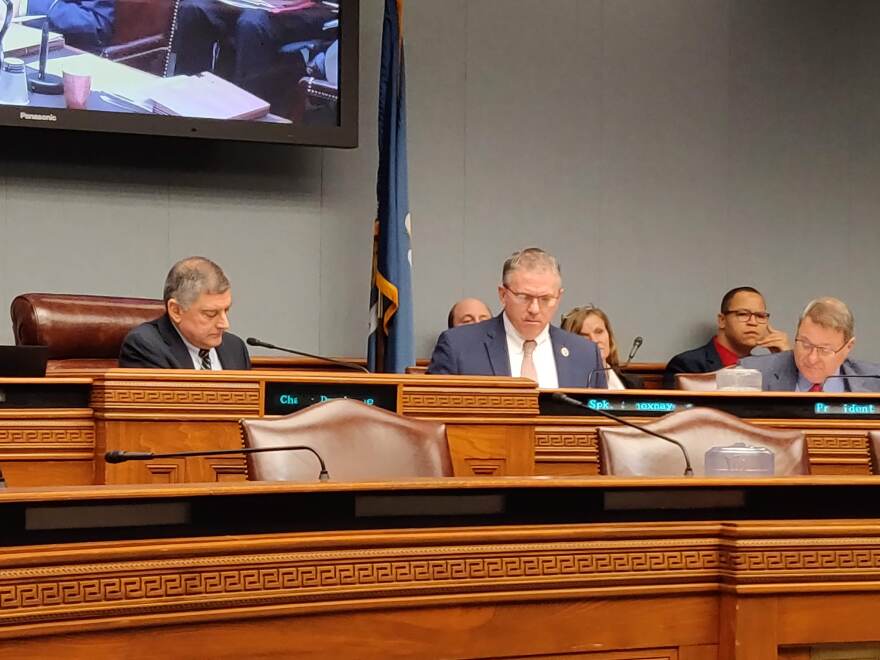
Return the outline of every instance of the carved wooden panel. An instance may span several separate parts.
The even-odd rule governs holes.
[[[537,462],[567,462],[590,463],[598,464],[599,459],[597,434],[594,428],[581,427],[547,426],[535,426],[535,456]]]
[[[144,417],[175,418],[194,415],[215,417],[244,416],[255,416],[260,414],[260,386],[258,382],[204,381],[100,381],[95,384],[92,394],[92,406],[98,416],[135,419]]]
[[[533,474],[535,464],[532,429],[529,425],[491,425],[447,424],[447,435],[455,476],[495,476],[528,475]]]
[[[810,430],[806,433],[809,455],[811,474],[871,474],[871,456],[869,446],[868,431],[852,430],[819,430],[815,431]]]
[[[406,385],[402,388],[401,401],[401,415],[436,418],[457,417],[464,415],[479,417],[511,417],[534,416],[538,414],[538,401],[537,390],[524,389],[458,388],[443,388],[415,387]]]

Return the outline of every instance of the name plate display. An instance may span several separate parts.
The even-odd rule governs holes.
[[[12,380],[6,381],[0,384],[0,409],[61,408],[88,408],[91,391],[91,385],[87,383],[68,383],[47,381],[43,384],[35,379],[17,383]]]
[[[397,385],[379,384],[327,383],[267,382],[265,388],[264,415],[286,415],[303,409],[314,404],[334,399],[348,398],[361,401],[366,404],[397,413]]]
[[[643,393],[605,392],[569,394],[594,410],[603,410],[622,416],[645,417],[657,417],[695,407],[710,407],[744,418],[789,419],[809,419],[813,418],[844,419],[857,417],[861,419],[880,419],[880,396],[859,394],[830,395],[819,393],[808,396],[789,396],[772,393],[761,393],[734,395],[703,392],[699,393],[671,392]],[[570,406],[552,399],[552,393],[542,392],[539,397],[539,408],[541,416],[600,416],[588,410]]]

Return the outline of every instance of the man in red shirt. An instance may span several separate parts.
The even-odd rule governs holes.
[[[774,329],[770,324],[765,301],[761,293],[752,287],[737,287],[727,292],[722,299],[720,311],[717,317],[717,333],[708,343],[698,348],[678,354],[670,360],[664,373],[664,387],[675,388],[675,373],[701,373],[715,371],[724,367],[735,365],[741,358],[749,355],[755,347],[764,347],[773,352],[787,351],[791,348],[788,337],[784,332]]]

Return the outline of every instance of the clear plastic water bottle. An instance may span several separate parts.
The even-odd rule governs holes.
[[[29,97],[28,86],[24,62],[18,58],[9,57],[4,60],[0,74],[0,104],[9,105],[19,105],[26,106],[29,102]]]
[[[740,367],[723,369],[716,372],[716,386],[719,391],[762,391],[762,376],[760,371],[752,369],[748,369]]]
[[[740,442],[729,446],[713,447],[706,452],[704,470],[706,476],[731,477],[750,477],[773,476],[775,471],[774,455],[772,451],[766,448],[746,445],[745,443]]]

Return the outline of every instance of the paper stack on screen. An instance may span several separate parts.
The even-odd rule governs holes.
[[[259,119],[269,112],[270,104],[264,100],[209,72],[205,72],[196,76],[177,76],[166,79],[153,88],[150,100],[155,114],[200,118],[225,119]]]
[[[266,11],[274,14],[292,12],[317,6],[312,0],[219,0],[223,3],[235,7],[245,9],[256,9]]]

